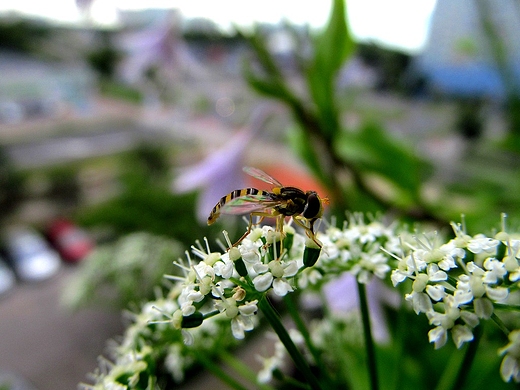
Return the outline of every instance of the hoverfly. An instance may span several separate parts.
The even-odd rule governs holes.
[[[276,218],[276,232],[282,232],[284,219],[291,216],[295,222],[304,229],[308,237],[313,240],[321,249],[321,244],[317,239],[314,232],[314,222],[323,215],[323,204],[329,201],[325,198],[320,198],[316,191],[304,191],[295,187],[285,187],[278,181],[260,169],[251,167],[243,167],[244,172],[273,186],[270,192],[253,188],[247,188],[235,190],[220,199],[211,212],[207,220],[208,225],[213,224],[221,214],[250,214],[248,230],[234,245],[238,245],[251,231],[253,224],[253,217],[261,217],[260,222],[264,217]]]

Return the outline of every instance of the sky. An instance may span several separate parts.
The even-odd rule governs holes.
[[[318,28],[326,23],[330,10],[332,0],[311,1],[289,0],[94,0],[90,15],[100,24],[109,24],[117,22],[117,9],[168,8],[178,8],[183,17],[207,17],[224,28],[228,28],[233,24],[244,26],[257,22],[268,22],[275,23],[283,19],[299,24],[305,23]],[[437,0],[347,0],[349,23],[354,36],[361,40],[372,40],[392,48],[417,53],[426,42],[430,17]],[[40,0],[0,0],[0,11],[16,11],[57,21],[62,23],[81,22],[81,15],[76,6],[75,0],[55,0],[51,2]]]

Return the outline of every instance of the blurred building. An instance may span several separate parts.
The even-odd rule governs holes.
[[[46,62],[27,55],[8,52],[0,52],[0,112],[0,123],[15,124],[27,120],[33,119],[58,117],[65,114],[72,113],[76,115],[85,115],[91,110],[93,91],[95,84],[94,75],[85,66]]]
[[[482,0],[438,0],[431,22],[429,40],[424,50],[414,61],[414,72],[423,76],[429,93],[465,98],[477,97],[482,99],[500,100],[504,99],[509,87],[514,88],[520,93],[520,41],[518,37],[520,33],[520,3],[515,0],[496,0],[492,1]]]

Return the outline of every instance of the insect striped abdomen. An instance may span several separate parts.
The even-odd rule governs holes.
[[[221,208],[226,204],[235,199],[248,196],[257,195],[264,195],[268,194],[267,192],[253,188],[245,188],[241,189],[235,190],[229,193],[225,196],[221,198],[217,204],[216,204],[211,212],[207,222],[209,226],[216,221],[220,215]]]

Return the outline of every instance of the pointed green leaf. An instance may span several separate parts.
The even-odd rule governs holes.
[[[357,132],[342,132],[335,145],[338,155],[347,162],[354,165],[359,169],[380,174],[402,189],[408,191],[413,197],[417,194],[428,172],[429,165],[413,153],[410,148],[389,136],[380,126],[373,124],[366,124]]]
[[[353,53],[354,45],[347,28],[344,0],[334,0],[331,15],[327,26],[323,32],[315,39],[314,46],[315,51],[313,60],[307,70],[307,77],[308,87],[318,111],[318,116],[325,136],[329,141],[333,138],[340,128],[338,110],[335,101],[335,94],[336,76],[348,56]]]

